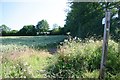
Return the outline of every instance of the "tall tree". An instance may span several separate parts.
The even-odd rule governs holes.
[[[1,35],[5,35],[9,32],[10,32],[11,29],[4,24],[0,26],[0,35],[3,34]]]
[[[103,15],[104,15],[102,10],[98,10],[100,9],[100,5],[97,3],[80,3],[74,2],[76,3],[72,3],[71,8],[71,10],[68,14],[66,21],[65,30],[67,27],[68,32],[69,30],[73,36],[77,36],[83,38],[85,38],[89,36],[98,35],[102,34],[103,28],[101,22]]]
[[[82,2],[83,3],[77,2],[72,2],[70,7],[71,9],[68,13],[66,20],[66,23],[64,27],[66,32],[71,32],[72,37],[73,36],[77,36],[83,38],[91,37],[92,36],[97,36],[95,37],[102,36],[103,34],[103,29],[104,27],[101,22],[103,17],[105,16],[105,10],[104,12],[105,4],[107,3],[88,3],[90,2],[86,3]],[[112,13],[112,17],[115,13],[116,15],[116,13],[115,9],[118,4],[119,3],[110,3],[108,7],[109,8],[111,8]]]
[[[116,10],[115,14],[118,15],[118,16],[111,20],[111,25],[110,32],[112,36],[110,37],[112,38],[116,40],[116,41],[120,40],[120,1],[118,2],[110,4],[114,6],[111,7],[114,7],[112,8]]]
[[[49,29],[49,25],[47,21],[45,20],[41,20],[41,22],[40,20],[36,26],[37,31],[40,32],[47,32]]]
[[[7,32],[11,30],[11,29],[4,24],[0,26],[0,30]]]

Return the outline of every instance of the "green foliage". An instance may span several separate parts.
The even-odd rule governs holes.
[[[20,35],[25,36],[23,35],[28,36],[32,36],[36,35],[36,30],[34,25],[26,25],[21,29],[19,30],[18,35]]]
[[[36,34],[37,33],[34,25],[26,25],[21,29],[19,31],[15,30],[10,30],[10,28],[5,25],[1,25],[3,26],[0,26],[0,34],[2,34],[2,36],[35,36]]]
[[[67,32],[71,32],[72,37],[73,36],[77,36],[81,38],[87,38],[93,36],[98,36],[103,34],[103,27],[101,23],[101,21],[104,15],[103,10],[99,9],[101,8],[101,5],[98,3],[80,3],[74,2],[76,3],[72,3],[71,7],[70,5],[71,11],[69,12],[68,13],[66,20],[65,29]]]
[[[82,75],[83,70],[85,70],[84,64],[85,65],[84,61],[84,57],[82,55],[70,56],[72,55],[66,56],[68,55],[62,55],[62,54],[58,56],[58,58],[57,62],[54,62],[56,63],[52,65],[46,70],[48,71],[47,76],[50,78],[75,78],[80,77],[81,73]]]
[[[87,70],[84,74],[83,72],[83,77],[86,78],[88,78],[97,79],[99,75],[99,70],[93,70],[92,72],[88,71]]]
[[[62,44],[64,45],[60,47],[60,51],[58,51],[58,54],[56,60],[52,60],[56,62],[54,62],[49,66],[48,67],[46,70],[47,70],[47,73],[48,77],[59,78],[91,78],[98,78],[99,74],[100,64],[102,52],[102,41],[98,41],[90,40],[85,41],[85,43],[78,39],[79,40],[73,39],[75,40],[64,40],[66,41]],[[106,72],[111,74],[112,75],[107,78],[112,78],[112,76],[118,77],[118,75],[120,72],[120,67],[119,69],[120,63],[120,58],[119,53],[120,53],[118,49],[119,44],[114,42],[115,41],[109,40],[108,54],[107,59]],[[108,75],[109,74],[107,74],[106,79]]]
[[[9,31],[6,35],[7,36],[18,36],[18,30],[13,30]]]
[[[90,2],[86,3],[82,2],[81,3],[77,2],[72,2],[70,6],[71,10],[68,12],[66,20],[65,29],[66,32],[71,32],[72,37],[73,36],[76,36],[81,38],[83,39],[88,38],[92,36],[96,37],[97,38],[101,37],[103,35],[104,27],[101,22],[103,17],[105,16],[105,10],[104,12],[105,4],[107,3],[88,3]],[[112,38],[118,39],[119,38],[119,34],[120,28],[118,23],[119,23],[120,19],[118,18],[119,20],[113,19],[111,19],[111,29],[110,32],[111,30],[110,34],[115,37]],[[112,14],[111,13],[111,18],[118,12],[118,16],[119,15],[119,11],[116,8],[120,9],[119,8],[120,2],[115,2],[117,3],[110,3],[107,8],[111,8],[111,10],[110,10]]]
[[[1,25],[0,28],[0,35],[5,36],[31,36],[42,35],[46,35],[44,34],[49,35],[64,35],[65,34],[64,30],[65,29],[61,27],[56,24],[54,24],[54,26],[53,30],[49,30],[49,25],[47,21],[45,20],[41,20],[41,22],[40,20],[36,26],[32,25],[27,25],[23,26],[23,28],[18,31],[16,30],[10,30],[10,28],[5,25]]]
[[[10,28],[3,24],[3,25],[0,26],[0,30],[7,32],[10,31]]]
[[[2,65],[0,67],[2,67],[2,70],[0,72],[0,76],[1,74],[0,78],[4,79],[5,78],[42,78],[46,77],[44,75],[45,72],[42,72],[47,65],[47,58],[50,57],[51,57],[51,55],[44,52],[44,57],[42,52],[37,52],[37,54],[35,50],[34,53],[30,53],[29,51],[29,55],[25,50],[22,55],[16,56],[18,58],[14,59],[16,58],[11,58],[11,54],[9,52],[6,56],[4,53],[1,63]],[[14,56],[16,54],[15,52]],[[10,56],[7,56],[8,55]]]
[[[0,44],[3,46],[0,46],[0,53],[6,53],[14,51],[18,50],[16,51],[24,51],[25,49],[30,48],[37,50],[45,49],[52,48],[52,47],[55,48],[57,44],[65,38],[66,38],[66,36],[60,35],[58,36],[29,36],[21,37],[23,36],[8,37],[0,37],[0,41],[2,41]]]
[[[51,32],[51,34],[59,34],[60,33],[60,29],[61,27],[56,24],[55,25],[54,23],[53,28]]]
[[[111,38],[117,41],[119,41],[120,39],[120,8],[118,12],[117,15],[118,13],[118,18],[112,20],[111,22],[112,22],[110,30],[112,34],[111,33],[112,37]]]
[[[10,28],[3,24],[3,25],[0,26],[0,35],[6,35],[10,30]]]
[[[18,32],[18,30],[11,30],[11,33],[15,33],[14,34]]]
[[[51,35],[65,35],[64,28],[63,28],[59,26],[58,27],[54,27],[50,32]]]
[[[24,62],[24,63],[19,62],[15,64],[16,63],[12,63],[14,62],[5,58],[3,58],[2,63],[2,78],[26,78],[33,77],[33,74],[31,70],[32,70],[30,65]]]
[[[98,78],[99,74],[99,71],[102,52],[102,39],[101,41],[95,40],[89,39],[91,40],[82,41],[78,38],[74,37],[76,38],[71,39],[71,38],[65,40],[63,41],[65,42],[61,42],[60,41],[66,37],[64,36],[54,36],[32,37],[28,36],[30,37],[0,37],[0,41],[2,41],[2,46],[0,46],[0,55],[1,57],[1,54],[5,54],[2,58],[2,59],[0,57],[0,62],[2,60],[2,69],[3,69],[0,73],[0,75],[1,73],[3,78],[41,78],[45,77],[52,78],[60,78],[64,79],[69,78]],[[120,72],[120,52],[119,47],[120,49],[120,43],[117,43],[112,40],[109,40],[108,54],[107,58],[106,73],[106,80],[110,80],[110,79],[114,80],[118,80],[120,77],[119,78]],[[57,53],[59,54],[57,54],[52,57],[49,56],[49,60],[46,52],[42,53],[44,51],[40,51],[36,52],[35,46],[47,46],[53,44],[54,42],[58,43],[59,41],[61,45],[59,46],[60,48]],[[45,69],[46,67],[46,71],[42,71]],[[32,46],[31,44],[32,42]]]
[[[3,41],[0,44],[0,61],[2,66],[0,66],[0,78],[45,78],[45,73],[44,68],[48,65],[47,63],[48,59],[47,58],[52,56],[48,51],[46,47],[48,47],[52,48],[51,45],[53,46],[67,37],[65,36],[34,36],[36,37],[32,36],[13,36],[15,37],[11,36],[13,37],[0,37],[0,41]],[[44,50],[40,47],[45,47]],[[52,47],[54,48],[56,47]]]
[[[39,33],[42,32],[47,32],[49,29],[49,25],[47,21],[45,20],[41,20],[41,22],[40,20],[36,26],[37,30]]]

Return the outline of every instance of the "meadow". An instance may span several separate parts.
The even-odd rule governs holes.
[[[2,70],[0,72],[1,78],[64,78],[62,79],[71,78],[98,78],[99,76],[99,71],[101,58],[102,50],[102,40],[87,39],[84,41],[83,41],[78,38],[70,38],[66,39],[66,36],[24,36],[16,37],[18,36],[14,37],[0,37],[0,41],[2,41],[2,43],[0,47],[0,56],[1,56],[0,60],[2,64],[0,69]],[[106,75],[106,79],[108,80],[112,79],[117,80],[119,80],[120,76],[120,50],[119,52],[120,45],[119,43],[112,40],[109,40],[108,54],[107,58]]]
[[[47,58],[51,57],[53,55],[50,53],[54,53],[55,52],[60,41],[63,41],[64,38],[66,38],[66,36],[10,36],[8,37],[0,37],[0,42],[1,40],[0,47],[0,57],[1,55],[0,62],[3,64],[0,66],[0,70],[1,78],[12,78],[14,77],[19,78],[29,77],[40,78],[44,76],[39,72],[44,68],[47,63]]]

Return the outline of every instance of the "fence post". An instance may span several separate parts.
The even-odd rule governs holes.
[[[109,36],[110,24],[110,11],[108,10],[107,9],[105,15],[105,19],[104,32],[103,45],[102,51],[102,55],[100,69],[100,77],[99,75],[100,79],[100,80],[104,80],[105,78],[105,72],[106,62],[108,51],[108,40]]]

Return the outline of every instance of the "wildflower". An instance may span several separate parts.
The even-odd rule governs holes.
[[[29,64],[26,62],[25,61],[24,66],[27,66]]]
[[[76,37],[73,39],[76,40],[78,38]]]
[[[25,69],[22,71],[26,72],[28,70]]]
[[[94,41],[93,40],[89,40],[90,43],[94,43]]]
[[[77,40],[81,42],[81,39],[80,38],[76,38],[79,39]]]
[[[63,44],[61,41],[60,44]]]
[[[23,76],[23,78],[26,78],[26,76]]]
[[[68,42],[67,38],[66,40],[65,38],[64,42]]]
[[[67,35],[70,35],[70,32],[68,32]]]

